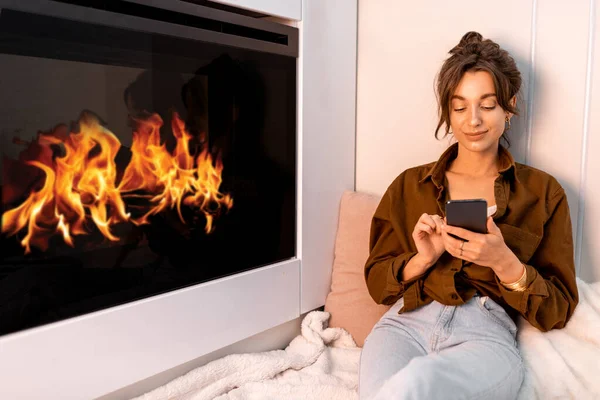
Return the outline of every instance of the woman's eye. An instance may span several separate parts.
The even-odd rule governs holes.
[[[495,106],[484,106],[483,108],[486,110],[494,110],[495,108]]]
[[[465,110],[465,108],[458,108],[453,110],[456,112],[461,112]]]

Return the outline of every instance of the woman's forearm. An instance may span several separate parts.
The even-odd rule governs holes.
[[[418,253],[413,257],[411,258],[402,271],[401,276],[401,281],[407,281],[413,278],[422,274],[434,264],[423,259],[421,255]]]

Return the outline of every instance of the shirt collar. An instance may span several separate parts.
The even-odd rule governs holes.
[[[445,173],[450,162],[456,158],[458,153],[458,143],[454,143],[441,155],[439,159],[431,168],[425,176],[418,182],[425,182],[429,177],[436,186],[440,189],[443,185]],[[512,156],[508,150],[501,145],[499,145],[499,155],[500,167],[499,172],[504,178],[518,180],[516,174],[516,165]]]

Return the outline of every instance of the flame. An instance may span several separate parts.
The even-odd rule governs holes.
[[[128,192],[139,191],[155,193],[151,200],[153,206],[145,215],[132,221],[138,224],[148,223],[148,216],[157,214],[167,209],[176,209],[180,220],[185,223],[181,208],[182,204],[202,211],[206,218],[205,233],[211,233],[213,217],[219,214],[222,209],[229,210],[233,205],[233,200],[230,195],[223,195],[218,191],[222,182],[221,176],[223,165],[219,158],[214,165],[210,154],[206,148],[194,159],[189,150],[189,142],[192,137],[185,129],[185,124],[175,112],[172,121],[172,130],[177,142],[173,155],[169,153],[165,145],[160,143],[160,128],[164,121],[157,115],[143,121],[138,121],[139,127],[134,133],[132,148],[132,157],[118,189],[126,196]]]
[[[84,114],[79,122],[80,133],[70,133],[64,141],[50,135],[42,138],[50,143],[64,146],[65,156],[55,158],[51,166],[38,161],[27,162],[45,172],[45,180],[42,188],[34,192],[20,205],[4,213],[2,217],[2,232],[12,236],[23,230],[28,231],[21,242],[26,254],[31,252],[31,245],[46,251],[50,236],[60,234],[67,245],[74,246],[73,236],[88,234],[92,224],[109,241],[119,241],[112,229],[116,224],[129,221],[139,225],[149,223],[149,217],[170,209],[175,209],[181,221],[186,224],[182,211],[184,205],[202,212],[206,218],[205,231],[208,235],[212,231],[214,218],[233,206],[231,195],[219,193],[223,166],[219,157],[214,164],[211,156],[206,148],[194,159],[189,150],[189,142],[192,137],[185,129],[185,124],[175,112],[173,116],[172,129],[177,143],[172,155],[160,139],[160,129],[164,122],[156,113],[146,120],[138,121],[138,126],[133,133],[132,156],[118,185],[116,181],[117,173],[115,158],[121,146],[116,136],[100,124],[93,116]],[[125,201],[129,197],[142,197],[150,199],[142,216],[134,218],[127,210]]]

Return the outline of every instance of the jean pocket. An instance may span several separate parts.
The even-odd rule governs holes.
[[[477,303],[480,307],[484,314],[501,326],[509,331],[513,337],[516,337],[517,327],[515,323],[502,306],[497,303],[487,296],[483,296],[478,299]]]

